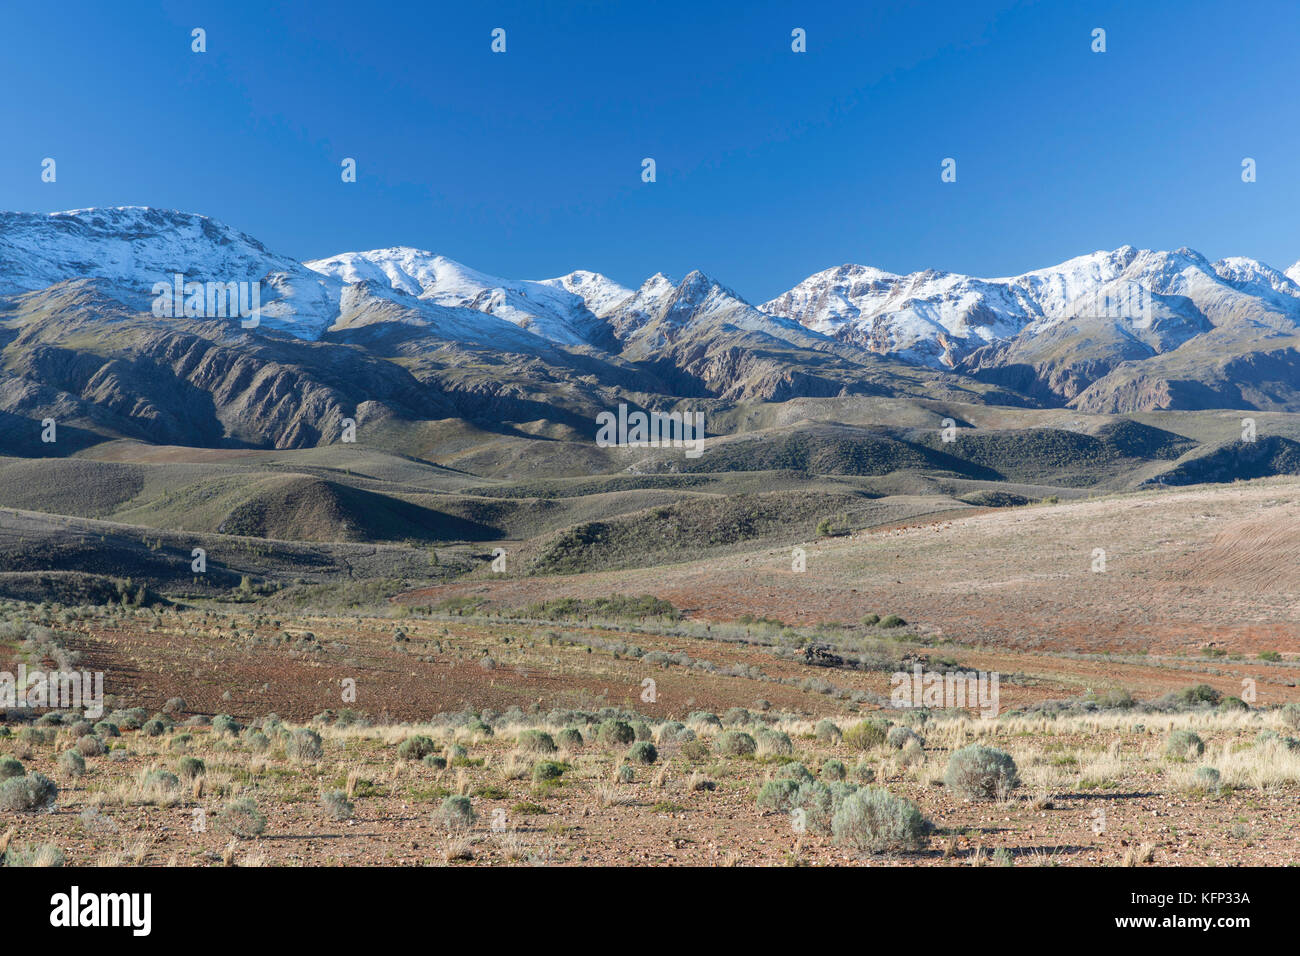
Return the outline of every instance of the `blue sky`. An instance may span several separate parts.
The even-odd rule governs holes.
[[[96,205],[146,204],[207,213],[298,259],[398,244],[428,248],[497,275],[536,279],[588,267],[632,286],[658,270],[678,278],[697,267],[758,303],[822,269],[852,261],[900,272],[937,268],[989,276],[1019,273],[1100,248],[1192,246],[1208,256],[1251,255],[1283,269],[1300,257],[1300,127],[1295,114],[1300,5],[1293,2],[787,3],[623,2],[419,3],[145,3],[7,4],[0,16],[1,208],[45,212]],[[190,52],[190,29],[207,29],[208,53]],[[357,159],[358,183],[340,182],[342,158]],[[939,181],[943,158],[957,159],[957,183]],[[1107,53],[1091,53],[1091,30],[1107,29]],[[1258,182],[1241,182],[1242,158],[1257,160]],[[657,183],[641,182],[642,158],[656,158]],[[58,182],[41,183],[40,162],[57,160]],[[806,29],[808,53],[790,51],[794,27]],[[494,27],[506,29],[507,53],[489,50]]]

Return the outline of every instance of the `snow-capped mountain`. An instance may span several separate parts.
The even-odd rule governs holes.
[[[885,353],[937,368],[957,366],[962,358],[980,347],[1010,340],[1024,332],[1035,334],[1073,320],[1110,320],[1136,336],[1153,327],[1184,341],[1210,325],[1247,321],[1278,330],[1294,329],[1300,316],[1300,288],[1295,279],[1250,258],[1232,258],[1213,263],[1190,249],[1166,252],[1124,248],[1077,257],[1059,265],[1007,278],[986,279],[930,270],[902,276],[859,265],[846,265],[813,275],[788,292],[761,306],[767,312],[792,318],[817,331]]]
[[[160,357],[202,348],[194,340],[275,350],[274,342],[355,347],[385,362],[400,357],[421,382],[488,408],[504,400],[543,419],[551,402],[602,403],[619,394],[749,401],[852,394],[954,396],[954,400],[1063,405],[1098,411],[1183,407],[1300,409],[1300,262],[1283,272],[1244,256],[1211,261],[1188,248],[1169,252],[1120,247],[1011,277],[988,279],[932,270],[900,275],[857,264],[819,272],[760,308],[698,271],[677,282],[658,272],[634,290],[590,270],[538,281],[501,278],[427,251],[404,247],[345,253],[302,263],[231,227],[200,215],[141,206],[48,214],[0,213],[0,316],[17,345],[28,349],[22,386],[10,385],[15,409],[39,391],[64,354],[41,348],[119,326],[143,330],[146,339],[124,341],[122,355],[135,361],[147,341]],[[153,315],[153,288],[180,273],[188,281],[258,283],[261,294],[260,326],[245,329],[236,318]],[[351,360],[336,352],[341,376]]]
[[[387,249],[346,253],[305,263],[308,268],[346,283],[369,281],[384,284],[401,293],[444,306],[471,309],[500,318],[560,345],[585,345],[605,339],[606,329],[596,310],[612,308],[632,293],[597,273],[583,272],[545,281],[511,280],[488,275],[436,254],[407,247],[396,247]]]

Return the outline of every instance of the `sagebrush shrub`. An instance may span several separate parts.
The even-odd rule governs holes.
[[[812,774],[803,763],[796,761],[793,761],[783,764],[776,775],[779,778],[793,779],[798,782],[810,782],[815,779]]]
[[[557,749],[556,743],[549,733],[538,730],[525,730],[517,737],[517,747],[521,752],[533,754],[547,754],[554,753]]]
[[[582,747],[584,743],[584,739],[581,733],[578,729],[570,727],[559,732],[557,741],[558,745],[568,750],[576,750]]]
[[[427,756],[436,752],[438,748],[435,742],[426,735],[414,735],[402,741],[397,750],[398,758],[412,760],[420,760]]]
[[[560,778],[564,772],[564,765],[553,761],[539,761],[533,766],[532,777],[534,784],[543,784]]]
[[[597,739],[603,744],[611,746],[625,746],[630,744],[635,740],[636,736],[634,729],[626,722],[614,719],[610,719],[602,722],[599,726],[597,732]]]
[[[1300,703],[1291,702],[1285,705],[1279,710],[1279,716],[1284,724],[1292,729],[1300,730]]]
[[[843,735],[841,729],[835,723],[828,719],[823,719],[816,724],[815,731],[816,738],[819,742],[832,744],[837,743],[841,740]]]
[[[769,729],[762,729],[755,734],[756,744],[756,752],[758,756],[789,756],[793,754],[793,744],[789,735],[783,732]]]
[[[0,781],[15,777],[21,777],[26,773],[24,765],[17,758],[7,755],[0,758]]]
[[[22,776],[15,776],[4,780],[0,785],[0,809],[21,812],[32,812],[37,810],[52,809],[57,799],[58,788],[50,779],[39,773],[33,772]]]
[[[60,755],[58,761],[61,771],[68,776],[74,778],[82,776],[85,772],[86,766],[84,757],[77,750],[67,750]]]
[[[886,738],[887,745],[895,749],[902,749],[915,740],[919,747],[924,745],[924,739],[907,726],[898,725],[889,728]]]
[[[301,762],[315,762],[321,760],[324,754],[322,737],[311,729],[301,728],[296,730],[285,739],[286,754],[290,759]]]
[[[228,802],[219,813],[216,820],[218,826],[235,837],[246,838],[253,838],[262,834],[266,828],[267,820],[251,797],[243,797]]]
[[[1165,748],[1166,755],[1175,759],[1186,760],[1201,756],[1205,749],[1204,741],[1195,732],[1181,728],[1171,733]]]
[[[340,821],[352,819],[354,811],[354,806],[348,799],[345,790],[332,790],[321,793],[321,807],[326,816],[330,819]]]
[[[971,799],[995,799],[1007,796],[1019,783],[1018,770],[1011,756],[1002,750],[973,744],[954,752],[949,759],[944,778],[945,785],[954,792]]]
[[[746,732],[734,730],[728,730],[719,735],[715,742],[715,749],[719,753],[731,756],[750,756],[756,752],[756,740]]]
[[[861,852],[902,852],[920,850],[925,846],[930,824],[924,817],[916,804],[904,798],[895,796],[882,788],[868,787],[847,796],[835,812],[831,824],[831,830],[836,843],[853,847]]]
[[[865,751],[879,747],[885,743],[888,725],[873,719],[866,719],[848,728],[843,734],[843,742],[856,750]]]
[[[843,762],[837,759],[831,758],[824,763],[821,769],[821,774],[822,779],[830,781],[844,781],[847,776],[847,770]]]
[[[774,779],[765,783],[760,790],[756,801],[758,809],[782,811],[787,811],[792,808],[794,796],[798,791],[799,785],[796,781],[789,779]]]
[[[628,752],[626,759],[631,763],[643,765],[651,765],[657,760],[658,754],[654,745],[648,741],[644,740],[635,742]]]
[[[706,727],[714,729],[721,730],[723,726],[722,721],[714,714],[710,712],[692,712],[687,716],[686,724],[701,728]]]
[[[190,756],[183,756],[177,761],[176,766],[177,772],[180,778],[186,780],[191,780],[204,774],[206,769],[204,761],[198,758]]]
[[[211,727],[214,735],[221,736],[236,736],[241,732],[241,727],[237,721],[229,715],[219,714],[213,718]]]
[[[435,823],[449,830],[454,829],[463,829],[472,826],[476,818],[476,814],[472,807],[470,798],[463,796],[447,796],[434,816]]]

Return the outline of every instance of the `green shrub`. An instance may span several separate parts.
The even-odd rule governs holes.
[[[1205,747],[1204,742],[1197,734],[1190,730],[1180,729],[1171,733],[1165,748],[1166,755],[1174,759],[1187,760],[1201,756],[1204,752]]]
[[[835,841],[842,845],[850,846],[861,852],[875,853],[916,851],[923,848],[931,825],[924,817],[916,804],[904,798],[894,796],[883,788],[867,787],[852,794],[844,799],[832,819],[831,828]]]
[[[823,719],[817,723],[815,730],[815,737],[819,742],[831,744],[837,743],[842,739],[843,735],[841,730],[835,723],[828,719]]]
[[[844,743],[856,750],[865,751],[877,748],[884,744],[886,740],[888,725],[875,719],[866,719],[848,728],[843,735]]]
[[[155,737],[160,736],[165,732],[166,728],[162,721],[155,719],[151,719],[144,722],[140,729],[141,734],[148,737]]]
[[[1002,750],[972,744],[953,753],[949,760],[944,779],[945,785],[956,794],[972,799],[996,799],[1008,795],[1019,783],[1018,771],[1012,757]]]
[[[253,838],[261,835],[266,828],[267,820],[251,797],[243,797],[228,802],[217,815],[216,823],[222,829],[236,837],[243,838]]]
[[[687,760],[694,763],[698,763],[708,759],[711,754],[710,748],[705,741],[697,739],[691,739],[682,744],[680,750],[681,755]]]
[[[447,766],[447,759],[441,755],[431,754],[427,754],[421,759],[424,764],[437,770],[444,770]]]
[[[876,613],[869,613],[863,617],[862,624],[869,627],[878,625],[881,619],[880,615]]]
[[[814,780],[813,775],[803,763],[796,761],[792,761],[783,765],[777,773],[777,778],[782,778],[791,779],[801,783],[806,782],[810,782]]]
[[[564,765],[553,761],[539,761],[534,766],[532,772],[532,779],[534,784],[543,784],[559,779],[564,772]]]
[[[66,858],[62,850],[53,844],[19,844],[11,846],[0,859],[0,866],[16,868],[58,868],[66,865]]]
[[[160,769],[154,769],[149,771],[144,775],[142,783],[143,787],[146,791],[169,792],[177,790],[180,784],[179,778],[174,774],[168,771]]]
[[[826,832],[830,829],[834,807],[834,796],[829,787],[816,780],[801,783],[793,799],[794,808],[803,811],[804,828],[819,832]]]
[[[538,730],[525,730],[518,735],[517,746],[520,751],[531,754],[547,754],[554,753],[557,749],[555,742],[549,733]]]
[[[742,707],[731,707],[722,716],[722,722],[724,726],[728,726],[735,727],[748,725],[751,721],[751,716],[748,710]]]
[[[476,818],[476,814],[472,807],[470,798],[463,796],[447,796],[434,815],[434,822],[448,830],[468,828],[473,825]]]
[[[1215,705],[1220,702],[1222,695],[1210,685],[1200,684],[1178,691],[1175,696],[1177,700],[1187,705],[1196,705],[1204,703]]]
[[[50,779],[39,773],[32,772],[23,776],[15,776],[4,780],[0,785],[0,809],[21,812],[32,812],[37,810],[52,809],[57,799],[58,788]]]
[[[584,744],[584,739],[581,733],[578,729],[570,727],[559,732],[558,739],[558,745],[564,749],[572,751],[581,748]]]
[[[718,730],[721,730],[723,726],[722,722],[715,714],[708,712],[693,712],[687,716],[686,724],[701,728],[707,727]]]
[[[658,754],[654,745],[648,741],[638,741],[629,749],[626,759],[632,763],[642,765],[650,765],[656,762]]]
[[[103,741],[97,736],[91,734],[87,734],[79,738],[76,745],[78,752],[84,757],[93,757],[100,756],[107,752],[107,747]]]
[[[597,731],[597,738],[600,743],[609,746],[625,746],[631,744],[636,738],[635,732],[629,724],[621,720],[609,719],[600,724]]]
[[[1220,774],[1217,769],[1209,766],[1200,766],[1195,772],[1195,777],[1198,782],[1208,788],[1217,788],[1220,784]]]
[[[253,730],[247,733],[245,737],[245,744],[253,753],[265,753],[270,747],[271,742],[268,736],[261,731]]]
[[[853,769],[853,778],[860,783],[870,783],[875,781],[877,775],[875,768],[865,757],[860,759]]]
[[[213,718],[211,727],[214,735],[236,737],[241,731],[241,726],[233,717],[223,714],[218,714]]]
[[[121,737],[121,734],[118,725],[109,721],[100,721],[94,724],[93,729],[94,733],[103,738]]]
[[[844,781],[847,776],[847,770],[843,762],[837,759],[832,758],[827,760],[823,765],[821,769],[821,776],[824,780],[835,781]]]
[[[656,737],[660,746],[667,744],[684,742],[695,738],[694,732],[687,729],[683,723],[676,721],[669,721],[659,726]]]
[[[794,796],[799,791],[799,783],[789,779],[775,779],[766,782],[760,790],[757,799],[757,808],[765,810],[787,811],[792,809]]]
[[[67,750],[60,755],[58,762],[61,771],[68,776],[74,778],[82,776],[85,772],[86,766],[84,757],[77,750]]]
[[[924,739],[909,727],[898,725],[889,728],[886,738],[887,745],[895,749],[903,749],[910,743],[915,741],[919,747],[924,745]]]
[[[411,760],[420,760],[431,754],[435,753],[438,749],[437,745],[430,737],[423,735],[414,735],[402,741],[397,750],[397,754],[400,759]]]
[[[204,761],[196,757],[184,756],[177,760],[176,767],[177,773],[182,780],[192,780],[205,774],[206,769]]]
[[[618,783],[629,784],[633,782],[635,777],[635,773],[632,766],[627,764],[621,764],[616,773],[616,779]]]
[[[295,729],[285,740],[286,755],[292,760],[300,762],[316,762],[321,760],[324,755],[322,738],[319,734],[312,730],[305,728]]]
[[[22,777],[26,772],[23,764],[16,758],[7,755],[0,757],[0,781],[6,780],[13,777]]]
[[[1279,716],[1284,724],[1288,727],[1295,730],[1300,730],[1300,703],[1291,702],[1285,705],[1279,710]]]
[[[351,819],[354,813],[354,805],[348,800],[346,792],[342,790],[331,790],[322,793],[320,800],[322,810],[329,819],[340,821]]]
[[[788,734],[780,731],[768,729],[759,729],[755,735],[756,743],[756,752],[758,756],[789,756],[793,754],[793,744]]]
[[[746,732],[734,730],[728,730],[719,735],[715,742],[715,749],[719,753],[731,756],[749,756],[754,754],[756,750],[756,740]]]
[[[891,614],[884,617],[879,623],[879,627],[884,628],[893,628],[903,626],[906,622],[896,614]]]

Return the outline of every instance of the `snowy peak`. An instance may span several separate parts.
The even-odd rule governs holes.
[[[633,295],[633,291],[597,273],[583,270],[579,270],[557,278],[541,280],[541,284],[563,289],[581,298],[592,313],[599,317],[604,317]]]
[[[386,249],[347,253],[305,263],[308,268],[346,283],[370,281],[435,304],[453,308],[465,308],[492,315],[560,345],[584,345],[602,340],[605,327],[583,295],[570,289],[566,283],[585,288],[604,306],[612,306],[631,293],[597,273],[573,273],[558,280],[536,281],[506,279],[484,273],[432,252],[405,247]]]
[[[258,241],[206,216],[145,207],[119,207],[76,210],[52,214],[0,213],[0,290],[33,291],[70,278],[99,277],[141,292],[179,272],[193,279],[230,281],[259,279],[271,271],[301,269],[293,259],[273,254]]]
[[[1018,276],[988,279],[930,270],[900,276],[864,266],[846,265],[813,275],[788,292],[761,306],[765,311],[793,319],[820,333],[933,367],[951,367],[977,348],[1016,337],[1026,330],[1035,333],[1078,319],[1113,321],[1141,330],[1155,321],[1182,327],[1185,338],[1218,321],[1249,322],[1272,328],[1294,327],[1300,319],[1300,285],[1292,278],[1250,258],[1233,258],[1214,263],[1190,248],[1164,252],[1123,247],[1112,251],[1099,251]]]

